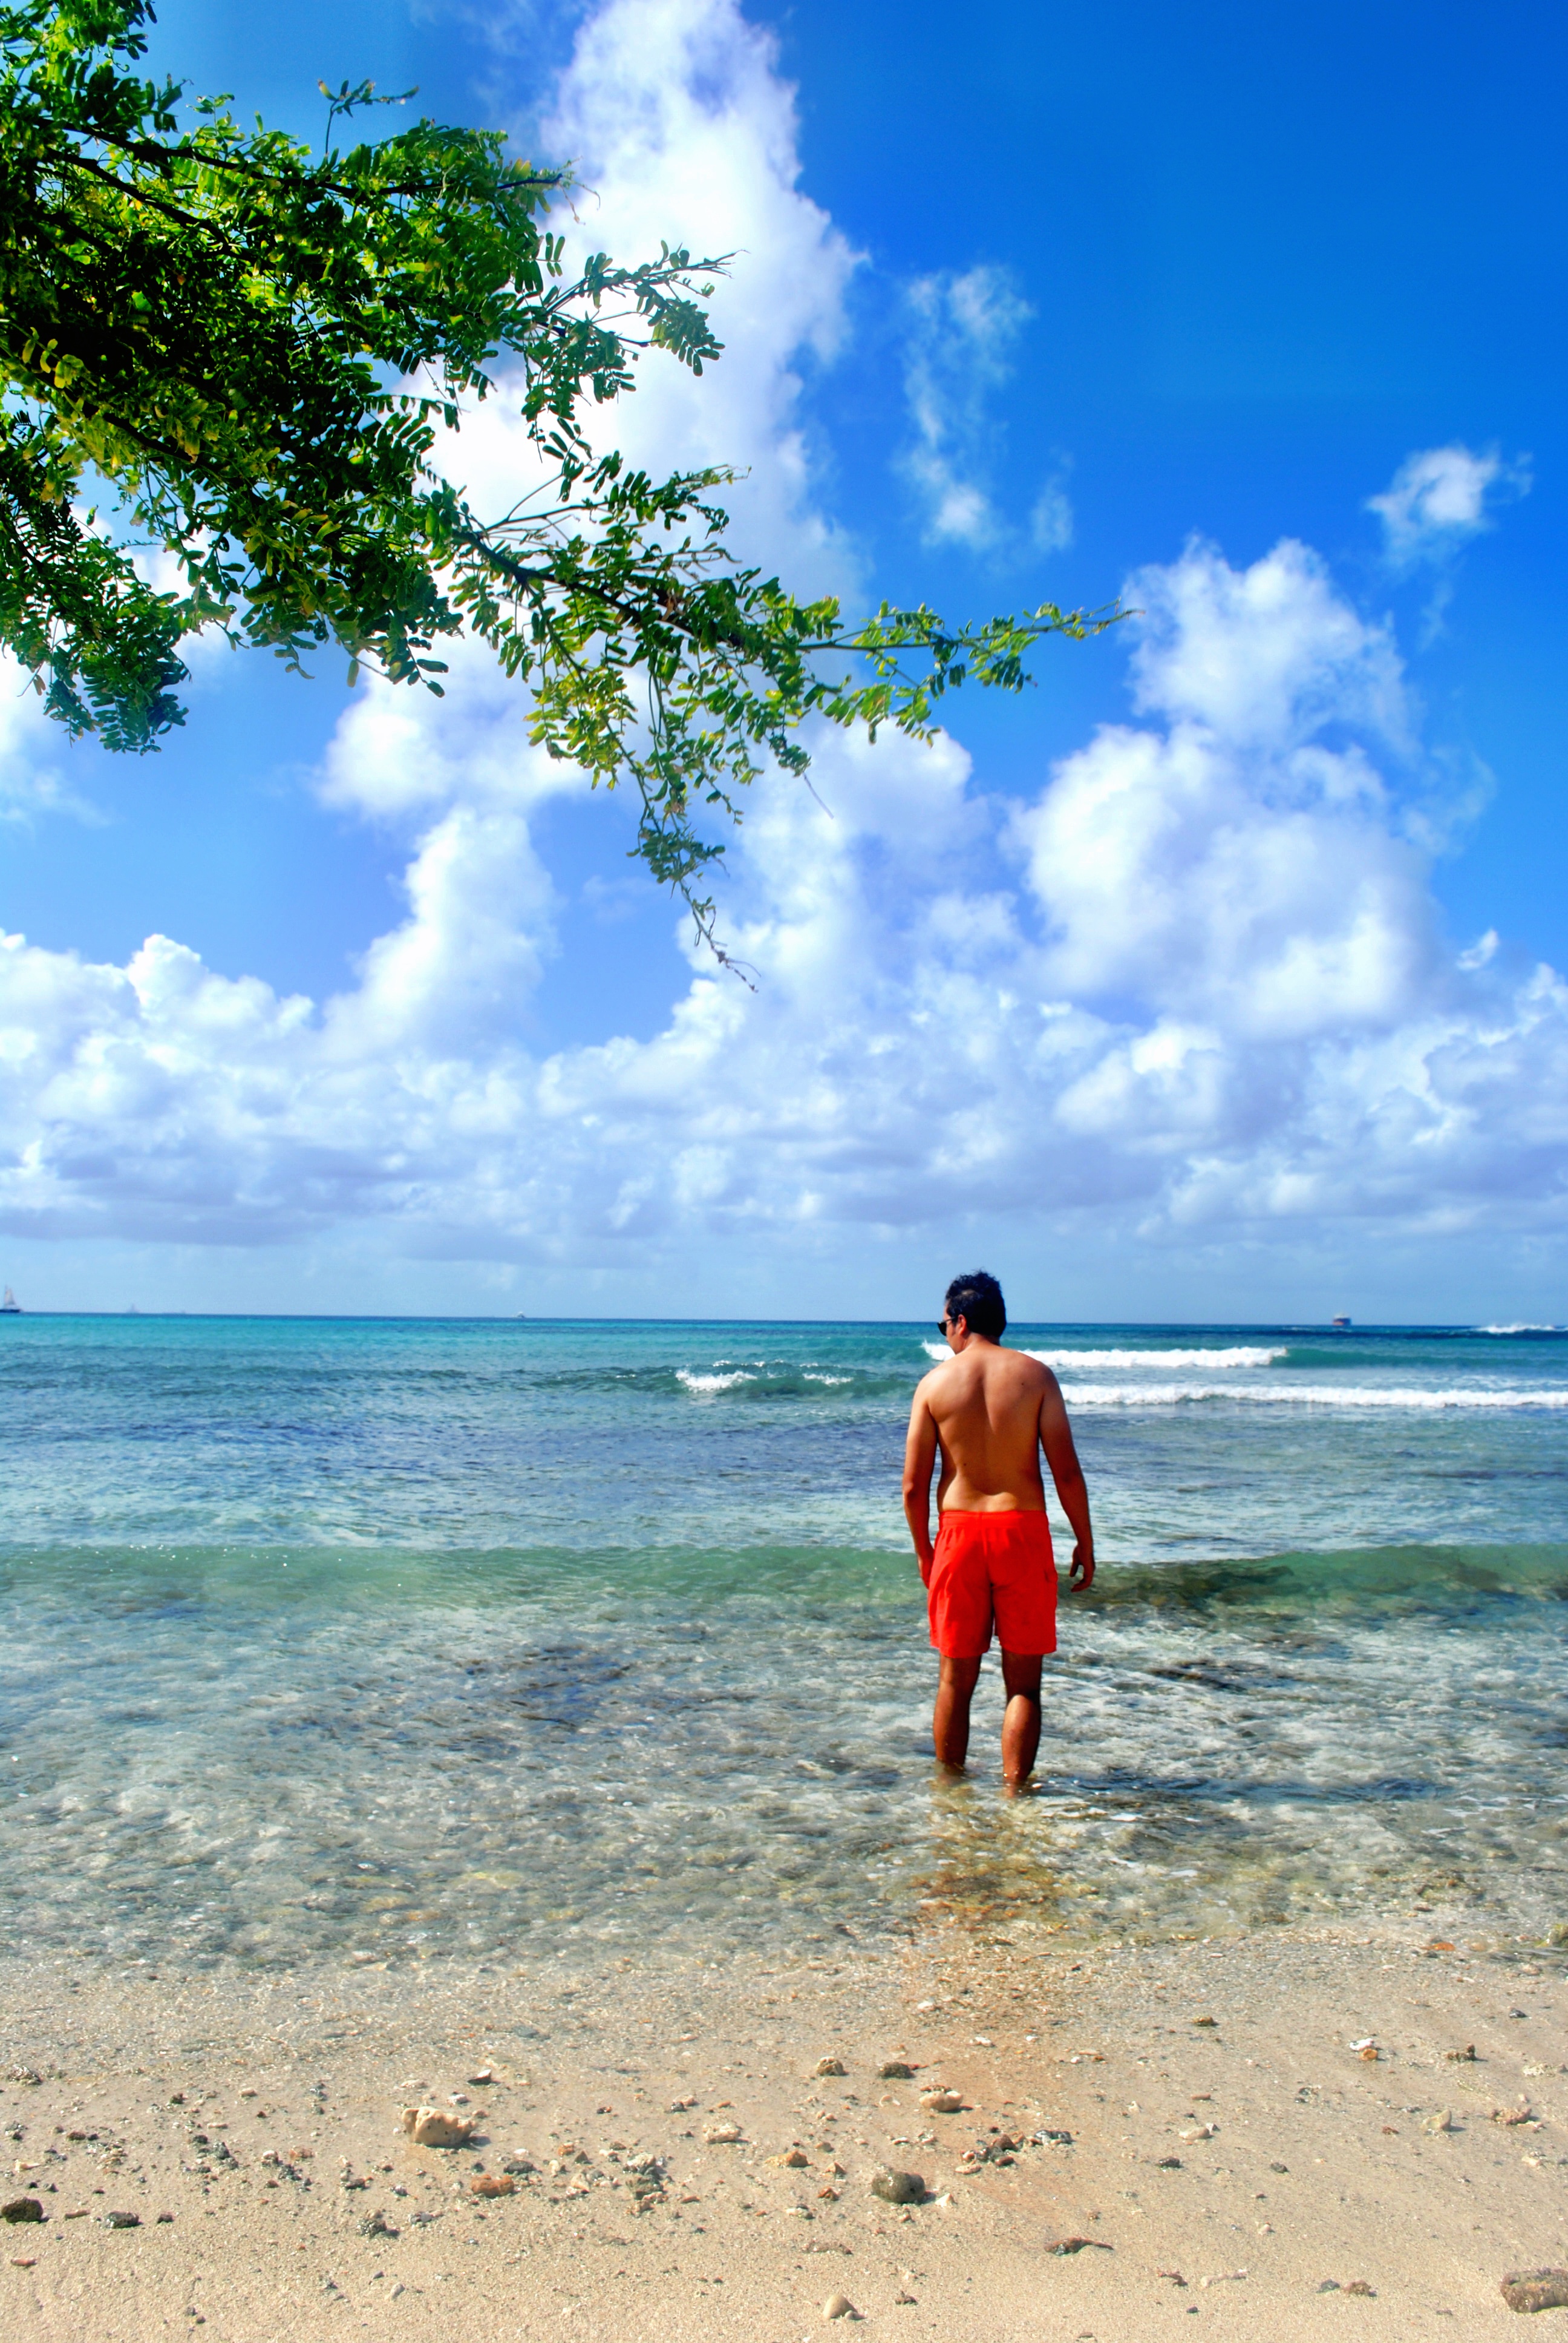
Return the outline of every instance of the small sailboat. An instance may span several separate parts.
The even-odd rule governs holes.
[[[21,1314],[21,1308],[11,1287],[7,1284],[4,1290],[4,1298],[0,1302],[0,1314]]]

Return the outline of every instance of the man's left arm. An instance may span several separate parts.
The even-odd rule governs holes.
[[[920,1564],[923,1583],[929,1585],[935,1554],[930,1533],[930,1483],[938,1449],[937,1427],[926,1397],[923,1381],[914,1394],[908,1433],[902,1489],[904,1511]]]
[[[1074,1533],[1075,1544],[1069,1575],[1069,1587],[1086,1591],[1092,1584],[1095,1573],[1094,1544],[1088,1494],[1059,1383],[1048,1368],[1039,1422],[1039,1435],[1058,1495]]]

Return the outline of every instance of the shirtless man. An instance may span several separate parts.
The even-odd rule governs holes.
[[[1010,1791],[1021,1788],[1032,1771],[1040,1740],[1041,1656],[1055,1650],[1056,1575],[1040,1463],[1041,1448],[1076,1539],[1069,1584],[1087,1590],[1095,1574],[1088,1496],[1057,1377],[1030,1356],[999,1346],[1007,1320],[1001,1290],[991,1275],[979,1271],[951,1282],[940,1327],[954,1356],[923,1377],[913,1397],[903,1478],[904,1508],[930,1600],[930,1642],[942,1656],[932,1731],[937,1758],[947,1768],[961,1770],[968,1752],[970,1700],[995,1624],[1001,1648],[1006,1702],[1001,1743],[1004,1776]],[[929,1520],[930,1478],[940,1450],[939,1533],[933,1548]]]

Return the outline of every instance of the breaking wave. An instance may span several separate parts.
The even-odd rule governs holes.
[[[1210,1371],[1257,1369],[1266,1368],[1288,1355],[1287,1345],[1269,1347],[1243,1346],[1204,1348],[1036,1350],[1027,1353],[1055,1369],[1063,1368],[1111,1370],[1192,1368]]]
[[[1304,1383],[1281,1378],[1265,1385],[1184,1383],[1073,1384],[1064,1385],[1064,1396],[1078,1409],[1168,1406],[1224,1401],[1269,1406],[1314,1406],[1352,1411],[1376,1410],[1441,1411],[1558,1410],[1568,1408],[1568,1390],[1516,1386],[1433,1389]]]

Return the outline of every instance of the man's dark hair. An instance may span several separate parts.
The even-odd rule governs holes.
[[[1000,1341],[1008,1322],[1002,1291],[995,1277],[981,1270],[956,1277],[948,1287],[945,1299],[948,1315],[952,1319],[964,1318],[970,1332],[995,1342]]]

